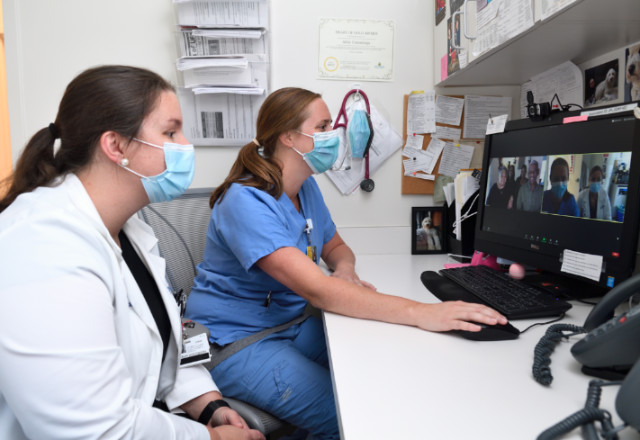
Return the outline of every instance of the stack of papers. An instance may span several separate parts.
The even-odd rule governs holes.
[[[180,25],[212,27],[229,27],[268,28],[268,4],[267,0],[253,1],[208,1],[174,0],[176,5],[178,21]]]
[[[257,113],[267,94],[269,81],[268,24],[268,0],[242,0],[220,1],[174,0],[179,30],[176,34],[180,55],[175,65],[182,83],[179,95],[184,118],[184,131],[192,142],[198,145],[244,145],[254,138]]]
[[[234,87],[257,88],[266,89],[268,84],[268,63],[247,63],[246,59],[212,58],[207,60],[197,59],[179,60],[179,64],[178,68],[182,73],[184,87],[190,88],[211,86],[226,87]],[[190,62],[197,61],[197,67],[193,64],[185,67],[182,61]],[[220,63],[216,63],[212,61],[223,61]]]

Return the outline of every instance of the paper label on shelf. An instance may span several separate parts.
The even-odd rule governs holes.
[[[581,112],[581,116],[597,116],[618,113],[625,112],[633,110],[637,107],[637,103],[623,105],[607,108],[595,110]]]

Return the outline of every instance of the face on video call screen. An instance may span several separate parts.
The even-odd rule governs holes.
[[[566,249],[613,258],[619,257],[624,238],[623,232],[632,155],[631,137],[619,132],[618,138],[605,135],[601,127],[574,124],[575,127],[551,126],[533,130],[523,130],[504,133],[491,139],[489,155],[485,160],[486,179],[480,230],[508,245],[549,255],[559,255]]]

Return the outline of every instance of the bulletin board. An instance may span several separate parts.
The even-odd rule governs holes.
[[[435,182],[430,180],[405,176],[404,173],[404,166],[401,162],[402,176],[401,194],[433,194],[434,190]],[[403,145],[406,145],[407,136],[412,134],[407,134],[407,129],[408,105],[409,95],[404,95],[403,110]],[[432,133],[414,133],[424,136],[422,148],[424,151],[432,140]],[[461,117],[461,121],[459,126],[447,125],[449,124],[436,123],[436,126],[452,127],[458,129],[463,133],[464,115],[464,107]],[[442,155],[440,155],[432,173],[437,176]],[[450,97],[460,98],[464,99],[464,96],[452,96]],[[452,141],[452,139],[446,139],[444,140]]]

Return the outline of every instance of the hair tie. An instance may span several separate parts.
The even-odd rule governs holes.
[[[59,138],[59,133],[57,128],[55,124],[54,123],[50,123],[48,127],[48,129],[54,140],[58,138]]]
[[[256,138],[253,138],[252,141],[257,147],[257,151],[258,155],[264,158],[264,147],[260,145]]]

